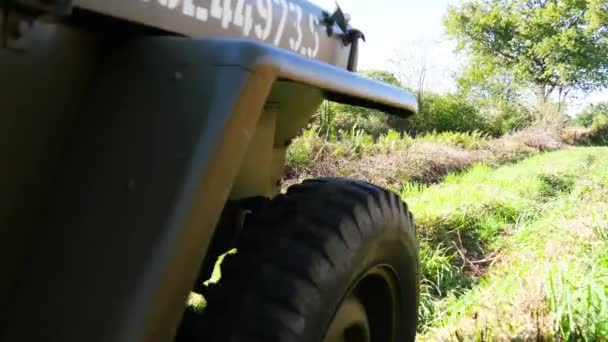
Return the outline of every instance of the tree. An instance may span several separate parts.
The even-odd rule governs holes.
[[[607,0],[469,0],[460,7],[450,7],[445,20],[448,35],[457,40],[459,49],[463,50],[470,54],[472,65],[481,67],[491,74],[503,72],[511,73],[515,80],[531,84],[536,95],[541,120],[548,114],[545,107],[551,95],[557,93],[559,104],[564,104],[568,95],[573,89],[587,92],[608,86],[608,29]],[[564,111],[558,105],[558,111]]]
[[[463,95],[472,102],[479,103],[497,102],[508,103],[519,102],[523,85],[515,80],[511,73],[503,71],[496,71],[486,65],[478,65],[470,64],[464,68],[457,79],[458,93]]]
[[[424,106],[423,100],[426,83],[427,74],[429,70],[427,57],[429,46],[422,46],[422,42],[413,42],[408,45],[408,51],[400,51],[388,61],[396,71],[399,79],[402,84],[415,91],[417,98],[419,111],[422,111]]]
[[[523,100],[522,91],[523,85],[516,81],[510,73],[504,71],[498,72],[487,70],[487,66],[470,64],[463,69],[457,79],[458,93],[479,109],[481,116],[486,120],[488,133],[498,136],[520,129],[524,128],[532,124],[534,120],[532,112],[528,109]]]
[[[367,71],[362,71],[361,74],[372,79],[385,83],[399,87],[403,87],[402,86],[396,75],[388,71],[382,70],[365,70]]]

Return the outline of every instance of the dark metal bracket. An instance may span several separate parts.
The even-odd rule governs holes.
[[[365,36],[360,30],[354,29],[349,27],[349,18],[341,9],[338,4],[335,12],[331,15],[327,12],[323,12],[323,17],[321,21],[326,27],[326,31],[329,37],[330,36],[334,35],[334,26],[337,25],[343,33],[337,35],[342,41],[345,46],[351,45],[351,50],[349,56],[347,67],[348,71],[356,72],[356,68],[358,59],[358,43],[360,39],[365,41]]]

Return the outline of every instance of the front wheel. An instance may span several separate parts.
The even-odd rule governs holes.
[[[384,342],[411,341],[415,340],[418,295],[417,248],[413,219],[405,204],[393,192],[362,182],[337,179],[316,179],[291,187],[286,194],[277,196],[264,209],[249,215],[238,244],[238,252],[224,261],[221,280],[210,296],[205,319],[209,321],[206,330],[213,329],[213,341]]]

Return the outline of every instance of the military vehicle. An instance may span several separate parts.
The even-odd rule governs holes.
[[[1,225],[0,339],[7,341],[403,341],[415,339],[418,284],[417,245],[413,218],[406,205],[392,192],[361,181],[329,178],[308,180],[281,193],[280,186],[287,148],[325,99],[365,107],[405,117],[417,111],[414,95],[355,73],[363,33],[353,28],[342,10],[328,11],[303,0],[1,0],[0,53]],[[238,252],[225,258],[219,283],[205,287],[219,256],[234,248]],[[185,305],[192,292],[203,294],[208,305],[201,315]]]

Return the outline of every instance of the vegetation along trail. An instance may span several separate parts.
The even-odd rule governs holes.
[[[528,340],[535,339],[600,340],[608,335],[608,233],[608,149],[604,147],[578,147],[534,156],[519,163],[495,168],[480,164],[461,174],[447,176],[441,184],[423,186],[413,182],[403,187],[402,196],[416,216],[420,243],[420,259],[422,276],[419,336],[419,341],[450,340]]]

